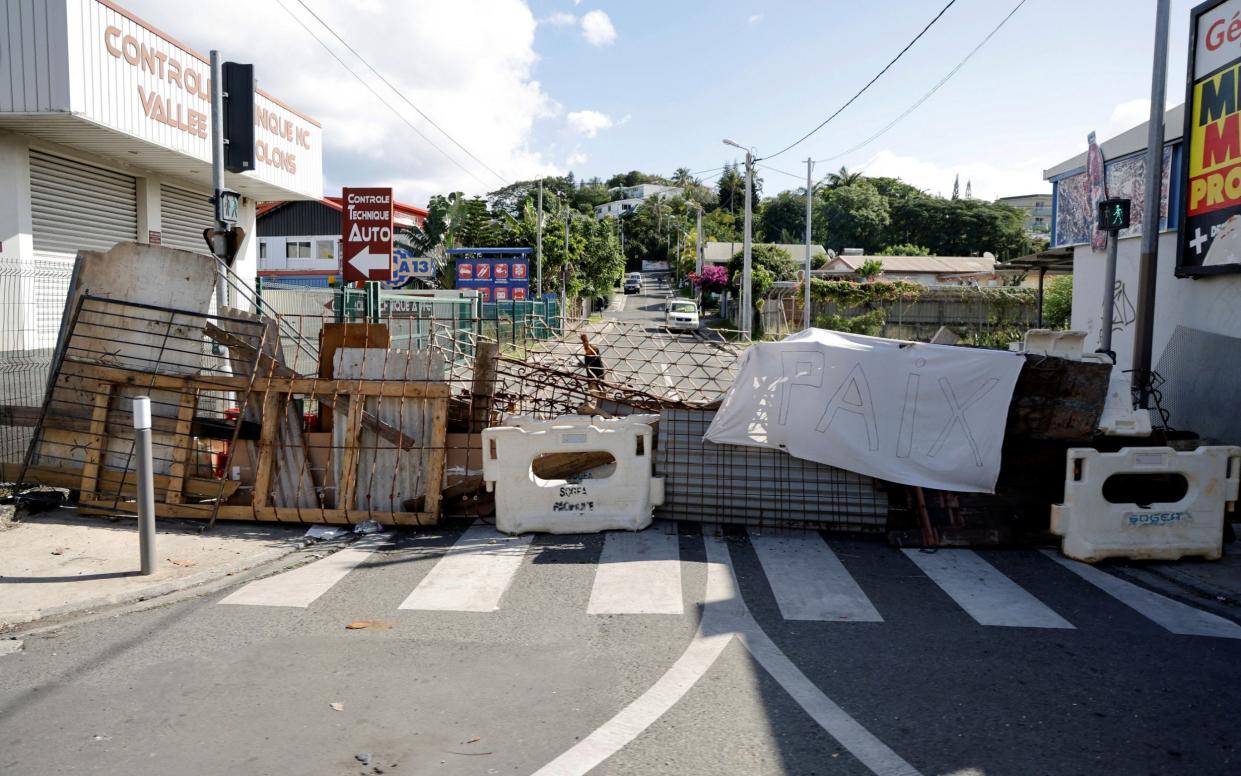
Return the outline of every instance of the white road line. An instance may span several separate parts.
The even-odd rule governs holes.
[[[1045,555],[1141,614],[1173,633],[1184,635],[1209,636],[1236,639],[1241,639],[1241,626],[1227,619],[1182,603],[1139,586],[1084,563],[1065,558],[1052,550],[1043,550]]]
[[[587,610],[589,614],[683,614],[683,608],[678,536],[657,525],[642,532],[610,532],[605,535],[604,547],[598,563],[593,586]]]
[[[521,565],[532,540],[532,535],[514,537],[500,533],[492,527],[480,523],[471,526],[436,564],[401,605],[399,609],[414,610],[489,612],[498,610],[501,599]]]
[[[786,620],[883,622],[882,617],[824,540],[816,534],[795,537],[762,535],[750,532],[750,541],[756,552],[783,616]]]
[[[220,604],[263,606],[307,607],[330,589],[351,571],[367,559],[379,547],[389,543],[391,536],[386,533],[360,538],[351,545],[328,556],[293,570],[251,582],[220,601]]]
[[[538,771],[533,776],[582,776],[612,757],[675,705],[711,667],[735,634],[739,637],[753,656],[820,725],[862,763],[878,776],[919,776],[918,771],[870,733],[832,701],[795,667],[754,621],[738,591],[727,545],[719,539],[706,538],[707,574],[704,612],[699,628],[685,652],[648,690],[608,721]]]
[[[907,548],[904,553],[948,595],[981,625],[996,626],[1071,629],[1075,627],[972,551],[963,549],[942,549],[932,553]]]

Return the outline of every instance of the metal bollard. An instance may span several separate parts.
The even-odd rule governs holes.
[[[156,563],[155,532],[155,519],[150,398],[144,396],[134,398],[132,408],[134,426],[136,463],[138,475],[137,496],[140,549],[141,575],[154,574]]]

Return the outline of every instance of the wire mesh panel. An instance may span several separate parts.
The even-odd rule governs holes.
[[[664,478],[665,499],[656,516],[668,519],[781,527],[810,527],[852,531],[883,531],[887,525],[888,495],[882,482],[866,476],[794,457],[780,450],[715,444],[702,439],[716,413],[712,410],[665,408],[661,413],[657,444],[656,476]]]

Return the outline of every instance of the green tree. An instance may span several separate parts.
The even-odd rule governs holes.
[[[882,275],[884,270],[882,261],[872,258],[866,260],[856,269],[855,273],[863,280],[868,282],[873,280]]]
[[[757,244],[752,246],[751,257],[752,276],[751,280],[752,298],[758,301],[769,288],[771,283],[795,279],[799,266],[794,258],[785,249],[769,244]],[[728,266],[731,288],[740,289],[744,259],[744,252],[739,250],[730,260]],[[757,278],[760,267],[765,274],[767,284],[760,293]]]
[[[878,255],[887,256],[927,256],[932,255],[927,247],[906,243],[901,244],[891,245],[884,248],[880,251]]]
[[[824,246],[839,252],[846,248],[861,248],[864,252],[873,254],[883,245],[891,241],[885,239],[891,219],[887,200],[872,186],[863,179],[853,185],[823,190],[818,196],[815,205],[816,215],[815,232],[823,237]]]
[[[829,189],[836,189],[851,186],[862,180],[863,176],[862,172],[851,172],[843,165],[838,171],[828,174],[825,179],[825,186]]]
[[[805,237],[805,194],[803,189],[798,192],[792,191],[781,192],[774,197],[764,200],[759,210],[757,221],[759,239],[766,242],[785,243],[803,242]]]
[[[1051,279],[1045,290],[1043,304],[1043,318],[1045,326],[1055,329],[1067,329],[1071,322],[1073,281],[1072,275],[1061,275]]]
[[[726,163],[717,185],[717,206],[739,216],[744,215],[745,185],[745,170],[744,165]],[[760,177],[755,174],[751,188],[752,207],[757,207],[760,200],[762,181]]]

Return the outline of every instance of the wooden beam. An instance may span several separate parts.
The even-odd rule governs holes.
[[[197,407],[197,394],[193,393],[180,394],[180,400],[174,433],[176,447],[172,450],[173,461],[169,468],[169,485],[164,500],[168,503],[176,504],[181,502],[183,498],[182,490],[184,486],[187,469],[192,461],[195,443],[191,433],[193,417]]]
[[[283,395],[270,391],[264,395],[262,408],[260,437],[258,447],[254,490],[252,503],[257,509],[269,506],[275,463],[276,442],[281,425],[285,419]]]
[[[474,363],[474,372],[471,387],[471,416],[468,430],[473,433],[478,433],[489,426],[497,371],[498,343],[479,341],[477,345]]]
[[[70,489],[80,489],[84,470],[77,466],[32,465],[26,472],[26,481],[39,484]],[[131,495],[136,492],[136,473],[119,471],[101,466],[97,475],[97,487],[115,492],[119,486],[122,495]],[[222,481],[217,479],[186,476],[183,491],[187,497],[206,499],[215,498],[220,491]],[[0,481],[13,482],[21,475],[22,463],[0,463]],[[169,475],[156,473],[153,478],[156,491],[166,491],[171,483]],[[241,483],[233,480],[224,480],[222,498],[231,497],[238,489]]]
[[[232,505],[223,505],[218,508],[218,518],[226,520],[244,520],[309,524],[327,524],[348,525],[374,520],[386,525],[415,526],[433,526],[439,523],[438,515],[428,512],[376,512],[357,510],[278,507],[255,508],[250,506]],[[209,519],[212,511],[210,504],[177,504],[155,503],[157,517],[174,518]],[[137,506],[132,502],[122,502],[118,504],[104,500],[88,500],[80,502],[81,509],[97,513],[135,512]]]
[[[411,382],[395,380],[368,380],[364,379],[326,380],[315,378],[256,377],[251,385],[251,378],[225,375],[182,375],[137,371],[66,359],[62,369],[62,375],[75,375],[123,385],[166,390],[199,390],[265,393],[269,391],[316,397],[333,397],[339,395],[352,395],[415,399],[435,399],[448,397],[452,391],[447,383]]]
[[[444,398],[432,402],[432,412],[430,438],[424,450],[424,475],[425,511],[434,514],[439,514],[441,503],[441,492],[444,486],[444,475],[447,454],[446,441],[449,399]]]
[[[351,509],[354,503],[357,490],[358,464],[360,459],[361,421],[364,406],[362,401],[354,399],[349,402],[344,439],[344,447],[340,479],[337,483],[338,500],[336,505],[338,509]]]
[[[96,492],[98,484],[100,467],[107,448],[106,424],[108,411],[113,391],[111,386],[102,387],[94,396],[90,424],[87,434],[92,438],[85,444],[84,461],[79,488],[81,495],[90,495]]]

